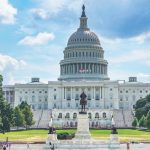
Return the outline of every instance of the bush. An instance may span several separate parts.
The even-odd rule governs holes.
[[[57,135],[57,138],[61,140],[67,139],[71,139],[74,138],[75,134],[74,133],[70,134],[66,132],[62,133],[58,133]]]

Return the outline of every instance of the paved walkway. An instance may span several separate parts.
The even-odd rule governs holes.
[[[15,144],[11,145],[11,146],[10,150],[42,150],[42,149],[44,145],[42,144],[30,144],[29,147],[29,149],[27,145],[28,144]],[[150,144],[144,144],[140,143],[142,144],[130,144],[130,150],[150,150]],[[127,148],[126,149],[126,144],[121,144],[121,150],[126,150]],[[7,150],[9,150],[8,148]]]

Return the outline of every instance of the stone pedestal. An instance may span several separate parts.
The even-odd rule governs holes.
[[[78,119],[77,131],[75,135],[75,139],[84,140],[90,140],[91,139],[91,135],[89,129],[89,119],[87,113],[81,114],[79,112],[78,116],[77,121]]]
[[[120,145],[119,141],[118,134],[111,134],[110,137],[109,145],[109,149],[111,150],[115,149],[116,150],[120,149]]]
[[[46,143],[49,144],[49,142],[54,143],[56,143],[58,141],[57,136],[57,134],[48,134],[48,139],[47,137]]]

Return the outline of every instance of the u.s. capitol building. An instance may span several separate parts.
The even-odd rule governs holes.
[[[80,94],[84,91],[87,96],[87,109],[90,120],[90,127],[109,127],[111,124],[111,119],[113,114],[117,127],[131,127],[132,122],[133,118],[133,107],[138,99],[142,98],[149,94],[150,94],[150,83],[145,83],[137,82],[136,77],[130,77],[128,82],[111,81],[107,74],[108,66],[108,62],[104,58],[104,50],[101,45],[100,41],[98,37],[95,33],[91,31],[87,24],[87,19],[85,12],[85,7],[83,6],[82,10],[82,14],[80,18],[80,25],[76,32],[71,35],[69,39],[66,47],[64,50],[64,58],[60,62],[60,76],[57,81],[50,81],[46,84],[40,82],[39,78],[32,78],[31,82],[26,84],[17,84],[9,86],[3,86],[4,95],[8,102],[14,107],[24,101],[31,105],[34,114],[34,118],[36,122],[35,127],[47,127],[51,114],[52,114],[55,126],[62,127],[73,127],[77,126],[77,117],[80,107]]]

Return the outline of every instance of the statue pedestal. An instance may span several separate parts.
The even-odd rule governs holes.
[[[78,119],[77,131],[75,135],[75,138],[73,139],[78,140],[87,140],[91,139],[91,135],[89,131],[89,119],[87,113],[79,113],[78,116],[77,121]]]
[[[115,149],[116,150],[120,148],[119,137],[118,139],[118,134],[112,134],[110,135],[109,148],[110,150],[113,149]]]
[[[46,143],[49,144],[49,142],[54,143],[56,143],[58,141],[57,136],[57,134],[48,134],[48,139],[47,137]]]

